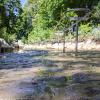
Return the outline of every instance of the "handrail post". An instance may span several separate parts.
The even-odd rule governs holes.
[[[78,54],[78,21],[76,24],[76,36],[75,45],[76,43],[75,50],[75,56],[79,55]]]

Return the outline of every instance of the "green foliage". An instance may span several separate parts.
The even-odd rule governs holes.
[[[79,28],[79,36],[80,40],[84,40],[88,38],[89,36],[91,39],[92,34],[92,30],[93,26],[92,27],[90,23],[86,23],[88,24],[81,24]]]
[[[90,23],[86,24],[81,24],[79,28],[79,33],[83,35],[85,35],[91,33],[92,29],[92,25],[91,27]]]
[[[53,30],[51,29],[44,30],[42,29],[37,29],[39,30],[35,30],[31,32],[28,36],[28,43],[32,43],[42,41],[44,41],[52,38],[53,34]]]
[[[82,15],[82,12],[78,13],[72,12],[74,11],[66,13],[67,10],[71,8],[77,8],[81,7],[82,8],[86,7],[86,5],[91,9],[94,4],[95,6],[98,2],[98,0],[92,1],[94,0],[88,1],[90,0],[77,0],[79,1],[73,0],[28,0],[28,4],[27,4],[29,9],[30,9],[29,11],[32,15],[33,19],[32,17],[32,25],[33,27],[31,32],[29,32],[28,39],[29,42],[36,41],[41,41],[47,39],[51,38],[50,37],[50,35],[54,30],[58,31],[56,30],[63,30],[64,27],[68,27],[70,26],[70,22],[68,18],[67,20],[67,17],[77,17],[78,15]],[[90,32],[91,30],[91,26],[88,24],[84,24],[86,25],[81,25],[80,28],[81,29],[80,32],[83,36]],[[70,34],[69,38],[73,38],[74,37]],[[52,30],[50,31],[48,33],[48,30]]]
[[[98,3],[94,8],[92,16],[96,19],[94,20],[100,20],[100,0]]]
[[[6,29],[7,31],[6,27],[3,27],[0,31],[0,36],[1,34],[0,38],[4,38],[8,43],[10,43],[16,40],[16,34],[13,34],[7,33]]]
[[[70,12],[66,13],[67,10],[73,8],[83,8],[87,6],[91,9],[92,14],[91,15],[92,19],[90,20],[96,20],[100,19],[100,12],[99,14],[100,6],[100,1],[98,0],[59,0],[28,0],[22,11],[22,8],[20,2],[20,0],[0,0],[0,12],[1,10],[0,17],[0,37],[3,38],[4,38],[9,41],[17,39],[21,39],[25,42],[34,43],[32,42],[38,41],[42,41],[47,40],[53,38],[54,34],[53,36],[54,31],[63,30],[65,26],[66,28],[70,27],[71,22],[70,21],[67,17],[83,16],[83,12]],[[88,33],[89,34],[91,30],[91,28],[90,24],[85,24],[80,26],[80,34],[84,36],[85,35]],[[69,35],[70,38],[73,38],[73,36]]]
[[[69,12],[67,12],[66,16],[69,17],[78,17],[78,15],[73,11]],[[69,8],[66,10],[71,10]]]
[[[16,24],[18,24],[18,18],[20,21],[20,15],[22,11],[21,4],[20,5],[20,0],[0,0],[0,13],[1,11],[0,16],[0,38],[3,38],[7,40],[9,42],[12,38],[12,42],[16,37],[17,32],[18,34],[18,27],[20,27]]]

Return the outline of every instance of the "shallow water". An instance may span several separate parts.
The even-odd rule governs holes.
[[[98,61],[100,60],[99,57],[95,60],[95,58],[92,62],[90,58],[85,60],[81,58],[82,61],[80,63],[80,58],[77,58],[77,59],[71,56],[71,57],[64,54],[63,55],[55,53],[52,54],[51,52],[38,50],[33,50],[35,51],[24,51],[13,53],[8,53],[0,55],[0,100],[100,100],[100,83],[99,78],[100,80],[100,73],[96,74],[96,73],[90,75],[91,69],[86,67],[89,66],[87,65],[91,66],[91,63],[97,65],[96,68],[97,66],[99,71],[100,70],[99,67],[100,62]],[[88,75],[82,74],[77,75],[76,73],[80,72],[84,72],[85,71],[89,71]],[[74,83],[71,77],[72,76],[69,77],[70,74],[74,75],[74,79],[75,81]],[[62,76],[66,77],[68,81],[64,81]],[[79,79],[81,81],[84,83],[79,83]],[[90,81],[90,79],[93,80],[88,82],[88,78]],[[92,77],[87,78],[85,77],[90,76]],[[85,80],[86,82],[83,82]],[[96,79],[93,78],[95,77]],[[78,78],[78,82],[77,81]]]
[[[35,76],[35,72],[38,71],[41,66],[38,65],[40,64],[42,60],[39,58],[43,56],[41,55],[46,55],[49,53],[46,51],[24,51],[24,52],[8,53],[0,55],[0,100],[16,100],[21,98],[27,95],[31,95],[33,93],[32,84],[32,79],[37,76]]]

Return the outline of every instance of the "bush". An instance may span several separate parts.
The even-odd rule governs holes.
[[[1,29],[0,32],[0,38],[2,38],[8,42],[9,43],[10,43],[16,40],[16,34],[7,33],[6,29],[7,30],[5,27]]]
[[[53,31],[52,29],[48,29],[44,30],[41,28],[41,29],[37,31],[33,30],[28,36],[28,43],[31,43],[43,41],[50,39],[53,37],[53,33],[52,35]]]
[[[79,36],[81,39],[85,39],[92,36],[92,25],[91,27],[90,23],[86,24],[81,24],[79,28]]]

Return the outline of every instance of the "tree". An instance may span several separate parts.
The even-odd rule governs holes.
[[[34,36],[32,37],[38,36],[38,39],[40,36],[40,40],[43,40],[46,35],[49,34],[51,34],[47,31],[53,32],[53,28],[54,29],[58,30],[62,30],[65,27],[69,27],[70,24],[66,17],[66,11],[71,8],[83,8],[88,7],[91,11],[92,13],[94,6],[97,6],[99,0],[94,0],[96,1],[92,0],[91,1],[89,0],[77,0],[79,1],[75,0],[28,0],[28,2],[25,7],[24,9],[24,13],[23,17],[24,19],[24,23],[23,30],[26,29],[27,29],[27,32],[26,33],[31,37],[33,34]],[[75,15],[83,16],[84,13],[82,12],[73,13],[75,12],[72,13]],[[51,35],[48,35],[48,39],[50,36]],[[27,22],[25,21],[26,19],[27,21]],[[24,17],[27,16],[29,17]],[[51,29],[52,31],[50,31]]]
[[[0,0],[0,13],[1,11],[0,16],[0,37],[8,39],[9,36],[7,36],[11,34],[12,35],[17,33],[18,32],[16,26],[18,19],[20,19],[20,14],[22,13],[22,9],[21,5],[20,0]]]

